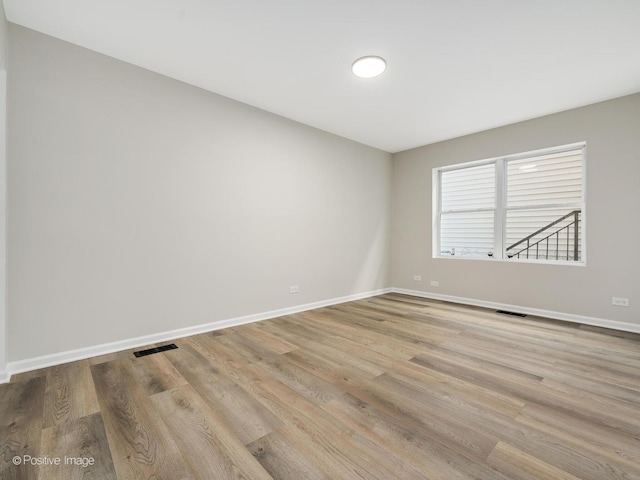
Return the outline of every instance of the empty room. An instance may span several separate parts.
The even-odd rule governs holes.
[[[252,479],[299,480],[577,480],[640,479],[640,27],[640,3],[636,0],[449,1],[135,0],[0,0],[0,479],[202,480]]]

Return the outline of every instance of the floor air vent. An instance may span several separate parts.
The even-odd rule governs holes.
[[[496,313],[514,316],[522,317],[526,317],[527,315],[525,314],[513,312],[502,310],[497,310]]]
[[[161,352],[179,348],[174,344],[170,344],[162,346],[148,349],[134,352],[135,357],[140,357]]]

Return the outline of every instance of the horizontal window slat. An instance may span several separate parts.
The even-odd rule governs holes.
[[[441,203],[440,207],[442,211],[457,210],[463,210],[493,207],[495,206],[495,164],[484,165],[471,167],[465,169],[442,172],[441,177]]]

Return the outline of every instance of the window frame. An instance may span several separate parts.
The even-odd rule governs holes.
[[[587,256],[586,240],[587,224],[586,206],[587,202],[587,171],[586,164],[587,156],[586,141],[569,144],[479,160],[432,168],[432,258],[443,259],[492,261],[514,263],[529,263],[549,265],[563,265],[586,266]],[[581,172],[582,176],[581,201],[562,204],[557,203],[536,205],[535,208],[553,208],[566,207],[580,209],[581,234],[580,239],[580,260],[554,260],[510,257],[506,256],[506,225],[507,211],[514,211],[532,209],[525,207],[513,207],[507,208],[507,162],[552,154],[559,154],[572,150],[581,150]],[[493,256],[466,256],[441,254],[440,241],[441,218],[443,213],[451,213],[441,211],[441,183],[442,173],[470,168],[488,164],[495,164],[495,184],[494,229],[494,245]]]

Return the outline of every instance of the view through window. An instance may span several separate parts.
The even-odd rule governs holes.
[[[566,146],[434,169],[433,175],[435,208],[434,213],[434,256],[557,262],[584,263],[584,240],[585,200],[584,187],[585,143]]]

